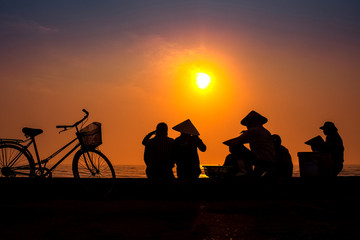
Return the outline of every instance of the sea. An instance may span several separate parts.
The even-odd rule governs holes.
[[[145,165],[114,165],[115,172],[117,178],[146,178],[145,169]],[[57,167],[53,172],[53,177],[64,178],[71,178],[73,177],[71,165],[69,164],[62,164]],[[360,164],[354,164],[352,165],[345,165],[339,176],[360,176]],[[294,165],[293,177],[300,177],[299,166]],[[199,178],[207,178],[202,167],[202,172]]]

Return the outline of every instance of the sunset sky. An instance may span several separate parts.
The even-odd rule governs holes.
[[[334,121],[345,144],[345,164],[360,164],[360,107],[360,1],[308,0],[299,1],[277,0],[248,1],[234,0],[178,0],[145,0],[141,1],[89,0],[20,1],[16,0],[0,0],[0,103],[1,109],[0,138],[23,138],[22,127],[42,128],[45,132],[37,138],[40,150],[40,156],[45,157],[64,144],[73,136],[73,131],[59,134],[55,126],[61,124],[71,124],[83,117],[82,108],[90,112],[89,122],[96,121],[103,123],[103,141],[102,150],[114,164],[143,164],[143,147],[140,143],[146,134],[155,129],[158,122],[166,122],[169,126],[169,136],[176,138],[179,134],[170,128],[187,119],[191,119],[208,149],[199,155],[201,164],[222,164],[229,150],[222,142],[237,136],[245,128],[239,124],[241,119],[253,109],[270,119],[265,126],[271,133],[281,135],[284,144],[290,151],[294,164],[298,164],[297,152],[310,151],[305,141],[318,135],[325,137],[319,127],[326,121]],[[208,73],[212,81],[206,89],[196,87],[196,76],[198,72]]]

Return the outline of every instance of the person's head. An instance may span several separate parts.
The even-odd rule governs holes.
[[[168,134],[168,127],[166,123],[162,122],[158,124],[156,128],[156,136],[167,136]]]
[[[329,121],[326,121],[323,126],[320,127],[320,129],[322,129],[325,135],[330,135],[328,134],[336,133],[338,131],[337,128],[336,128],[334,123]]]
[[[275,148],[276,147],[281,146],[281,139],[279,135],[275,134],[272,135],[272,136]]]

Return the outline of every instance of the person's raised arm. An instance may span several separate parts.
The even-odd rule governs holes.
[[[195,138],[196,144],[200,151],[205,152],[206,150],[206,146],[203,142],[199,137],[200,136],[195,136]]]
[[[142,142],[142,145],[146,146],[146,144],[147,144],[149,140],[152,136],[153,135],[157,132],[155,131],[151,131],[153,132],[148,133],[144,138]]]
[[[240,136],[237,139],[238,143],[242,144],[249,143],[250,141],[250,139],[252,134],[251,132],[253,131],[249,130],[244,130],[246,131],[242,131]]]

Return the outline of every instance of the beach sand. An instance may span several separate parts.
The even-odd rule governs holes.
[[[69,184],[67,179],[66,184],[57,182],[41,183],[44,191],[34,191],[40,184],[22,184],[8,185],[0,184],[3,188],[1,217],[2,221],[0,239],[202,239],[206,240],[215,239],[360,239],[360,194],[356,192],[352,185],[347,189],[337,185],[336,189],[342,189],[339,195],[331,191],[335,187],[323,188],[315,187],[311,188],[301,183],[284,187],[269,189],[269,185],[260,190],[241,190],[236,194],[224,195],[228,188],[241,187],[237,184],[224,186],[224,183],[211,183],[204,181],[198,184],[180,183],[174,185],[160,186],[146,183],[146,180],[126,180],[116,186],[115,194],[105,197],[92,198],[74,188],[78,195],[72,189],[76,184]],[[17,190],[25,189],[35,194],[16,194]],[[51,195],[45,189],[54,189]],[[351,183],[357,184],[358,178]],[[215,192],[206,194],[210,189]],[[262,183],[256,187],[261,188]],[[122,188],[124,194],[120,195]]]

